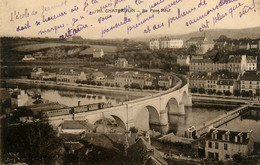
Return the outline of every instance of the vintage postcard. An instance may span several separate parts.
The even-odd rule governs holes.
[[[186,164],[260,164],[260,0],[254,0],[72,0],[0,0],[0,7],[0,61],[1,96],[0,121],[0,164],[48,165],[57,164],[83,165],[88,164],[130,165],[141,164],[147,165]]]

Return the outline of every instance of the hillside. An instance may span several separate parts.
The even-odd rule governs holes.
[[[208,30],[206,31],[206,35],[208,39],[215,39],[219,38],[220,35],[225,35],[230,38],[236,39],[245,38],[250,38],[255,39],[260,38],[260,27],[255,27],[255,28],[237,29],[214,29]],[[193,32],[191,33],[179,35],[150,35],[152,36],[141,38],[143,37],[135,38],[135,40],[142,41],[147,41],[151,39],[152,38],[158,38],[167,36],[168,37],[178,38],[180,39],[187,40],[192,37],[200,37],[204,35],[204,33],[198,32]]]

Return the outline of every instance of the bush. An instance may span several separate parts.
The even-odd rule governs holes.
[[[246,91],[243,91],[242,93],[242,97],[250,97],[250,93]]]
[[[216,95],[217,94],[218,95],[222,95],[222,92],[221,91],[217,91]]]
[[[109,83],[105,83],[105,86],[110,86],[110,84]]]
[[[214,94],[215,92],[213,90],[209,89],[207,93],[210,94]]]
[[[125,86],[124,84],[124,88],[129,88],[129,85],[126,84]]]
[[[199,93],[201,94],[205,94],[205,89],[203,88],[199,88]]]
[[[197,88],[191,88],[191,93],[197,93]]]
[[[138,132],[138,128],[134,127],[130,127],[131,134],[132,133],[137,133]]]
[[[234,90],[234,96],[240,96],[241,94],[239,90]]]
[[[229,91],[225,91],[225,96],[230,96],[232,93]]]

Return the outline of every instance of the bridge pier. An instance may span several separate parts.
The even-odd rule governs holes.
[[[179,106],[179,114],[177,115],[185,115],[185,108],[184,103],[180,103]]]
[[[192,105],[192,95],[190,93],[187,98],[187,101],[185,105],[187,107],[191,107]]]

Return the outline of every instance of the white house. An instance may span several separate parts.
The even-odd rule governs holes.
[[[102,58],[104,55],[103,49],[94,49],[93,52],[93,58]]]

